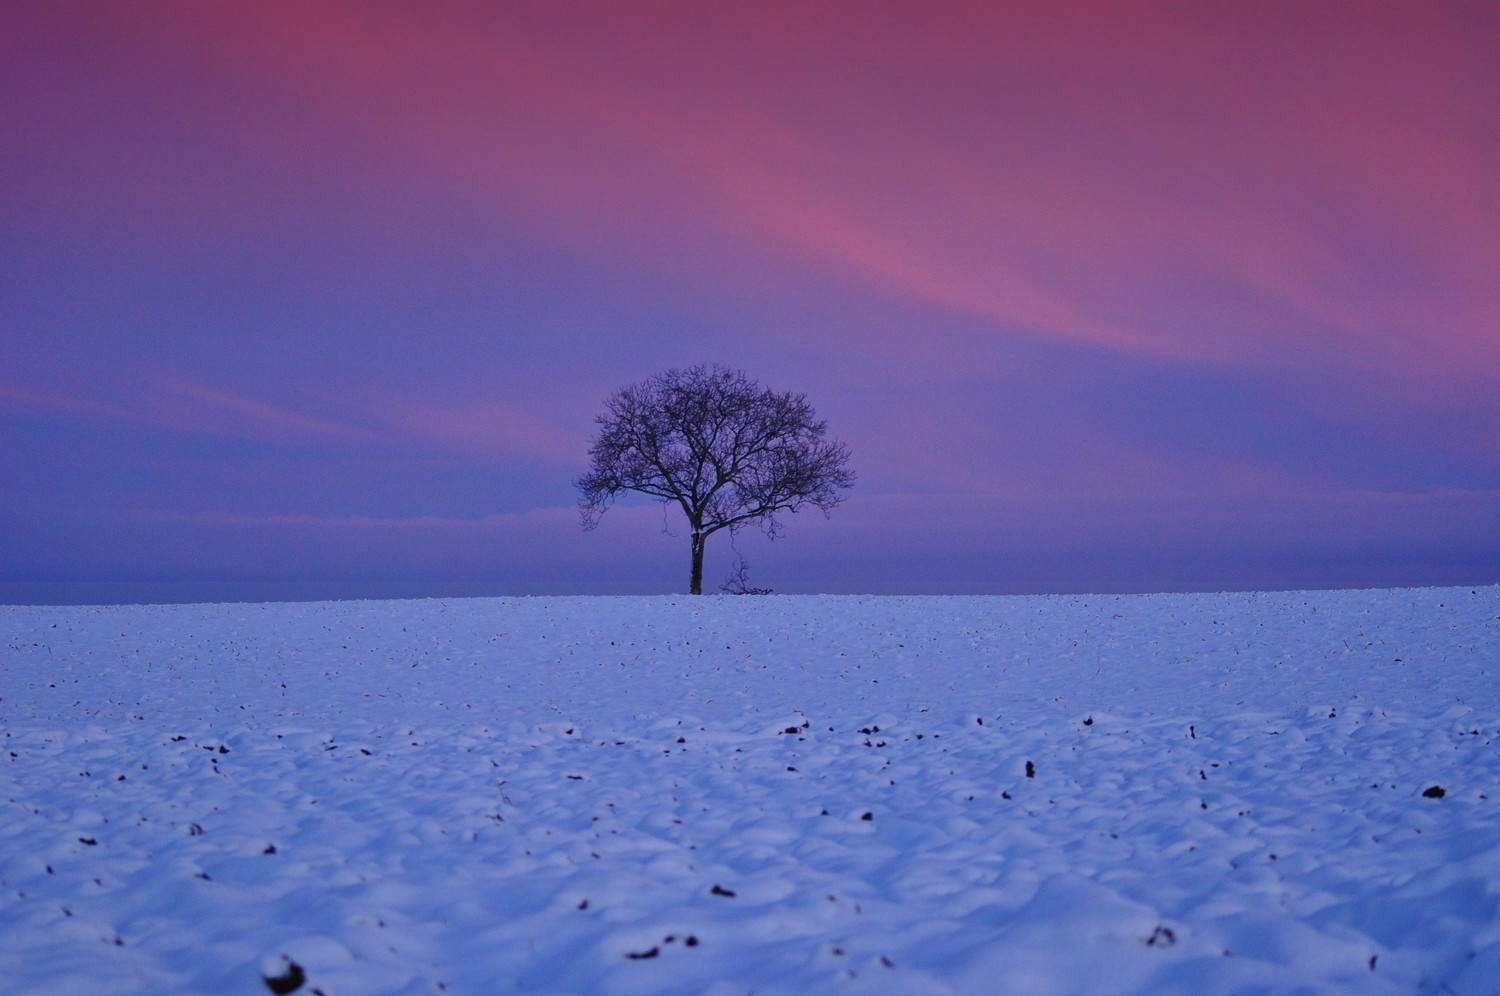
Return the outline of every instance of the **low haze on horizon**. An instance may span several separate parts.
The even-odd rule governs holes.
[[[719,362],[807,398],[851,452],[858,481],[842,508],[793,516],[774,544],[750,530],[736,540],[754,583],[785,592],[977,593],[1470,585],[1500,583],[1500,11],[1486,3],[767,3],[33,2],[0,5],[0,260],[0,601],[326,594],[610,594],[685,591],[689,548],[679,514],[627,501],[586,534],[573,507],[596,416],[612,391],[670,367]],[[734,566],[727,536],[708,545],[707,590]]]

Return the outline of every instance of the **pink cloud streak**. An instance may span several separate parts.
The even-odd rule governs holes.
[[[517,407],[496,402],[482,403],[415,401],[393,392],[363,391],[357,395],[308,398],[299,405],[274,403],[223,387],[194,375],[168,368],[152,368],[124,381],[93,389],[79,382],[63,388],[43,388],[0,380],[0,410],[13,413],[46,412],[128,423],[187,434],[266,440],[282,443],[325,444],[329,443],[370,444],[407,442],[442,447],[491,459],[500,457],[572,464],[587,447],[586,437],[557,427]]]
[[[1481,383],[1500,380],[1500,234],[1500,156],[1491,121],[1494,56],[1482,43],[1493,19],[1433,5],[1199,7],[957,3],[930,8],[828,3],[692,8],[651,4],[596,8],[586,19],[551,5],[400,7],[332,4],[226,3],[166,22],[160,8],[106,8],[100,16],[149,44],[267,86],[358,142],[369,156],[413,184],[432,178],[507,222],[524,222],[615,257],[665,269],[729,267],[775,294],[781,266],[814,267],[875,292],[981,319],[1001,335],[1017,332],[1190,361],[1278,366],[1292,356]],[[1190,309],[1165,284],[1196,271],[1288,312],[1280,326],[1248,329]]]

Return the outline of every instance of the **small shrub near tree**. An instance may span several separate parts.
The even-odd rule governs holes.
[[[774,593],[772,588],[754,586],[749,583],[749,563],[741,556],[737,561],[735,568],[730,577],[722,584],[720,589],[722,593],[737,595],[768,595]]]

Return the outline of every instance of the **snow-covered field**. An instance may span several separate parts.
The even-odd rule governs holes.
[[[554,598],[135,607],[0,607],[0,990],[67,993],[302,993],[681,992],[1093,993],[1352,992],[1500,994],[1500,587],[1363,592],[1012,598],[775,597]]]

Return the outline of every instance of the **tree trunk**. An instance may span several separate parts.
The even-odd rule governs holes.
[[[692,533],[692,560],[690,593],[696,595],[702,594],[703,559],[706,536],[695,527]]]

